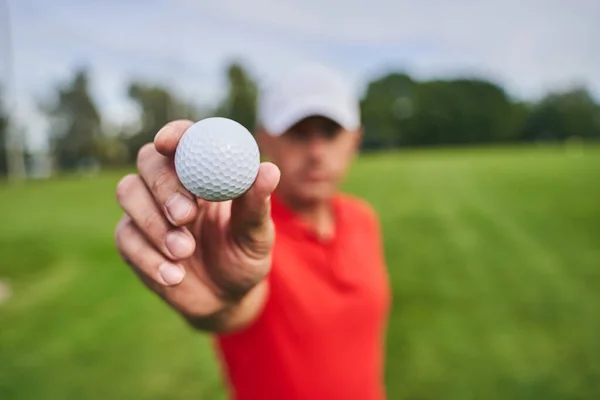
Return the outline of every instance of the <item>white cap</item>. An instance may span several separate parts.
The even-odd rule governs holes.
[[[258,121],[270,135],[278,135],[282,134],[295,124],[305,118],[312,116],[321,116],[331,119],[346,129],[352,130],[360,127],[360,100],[350,85],[339,73],[316,63],[295,68],[274,84],[267,88],[259,99],[258,110]]]

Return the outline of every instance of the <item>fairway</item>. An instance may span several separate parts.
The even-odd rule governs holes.
[[[589,147],[572,153],[561,147],[523,148],[506,149],[430,150],[360,156],[344,188],[369,200],[381,217],[394,298],[387,338],[386,383],[390,399],[423,400],[512,399],[600,399],[600,148]],[[120,215],[113,191],[122,173],[107,172],[97,177],[77,177],[32,182],[12,187],[0,183],[0,281],[9,282],[14,296],[0,306],[0,400],[91,399],[224,399],[225,393],[207,336],[193,332],[155,296],[148,292],[118,258],[113,243],[114,226]]]

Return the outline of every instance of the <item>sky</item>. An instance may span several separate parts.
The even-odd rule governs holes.
[[[105,0],[101,2],[84,2],[72,0],[0,0],[0,80],[11,89],[10,108],[26,131],[28,145],[41,150],[47,145],[47,122],[36,106],[43,99],[49,99],[57,85],[68,80],[76,67],[84,65],[90,68],[93,95],[106,120],[118,124],[134,120],[138,112],[125,95],[127,85],[133,78],[168,84],[187,100],[199,104],[214,104],[223,96],[225,66],[233,60],[241,60],[261,85],[299,62],[321,62],[339,70],[361,91],[369,81],[392,71],[406,72],[418,79],[445,78],[472,76],[488,79],[503,85],[512,96],[523,99],[535,99],[552,90],[560,90],[579,83],[585,85],[600,99],[600,0],[419,0],[303,0],[217,0],[213,1],[173,0]]]

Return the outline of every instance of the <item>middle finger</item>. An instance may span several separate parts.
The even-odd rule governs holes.
[[[187,258],[192,255],[195,249],[195,240],[187,228],[183,227],[182,228],[174,227],[169,223],[154,201],[152,195],[139,175],[128,175],[121,180],[117,187],[117,193],[118,201],[121,207],[129,216],[133,222],[153,245],[167,257],[175,260]]]

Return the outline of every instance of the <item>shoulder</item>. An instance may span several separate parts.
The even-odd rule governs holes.
[[[385,263],[383,253],[384,244],[382,227],[378,213],[373,205],[364,199],[353,195],[346,194],[338,195],[338,203],[344,231],[348,233],[347,237],[351,237],[357,243],[356,248],[367,254],[381,260],[381,263]],[[372,252],[368,250],[372,248]]]
[[[375,209],[367,200],[351,194],[342,193],[337,196],[338,205],[345,216],[349,217],[353,222],[360,224],[367,224],[378,228],[379,224],[379,215]]]

